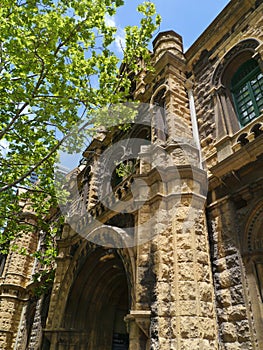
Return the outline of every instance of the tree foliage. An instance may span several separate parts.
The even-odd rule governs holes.
[[[35,223],[49,237],[57,235],[57,226],[54,226],[54,218],[50,220],[50,208],[56,205],[53,180],[57,151],[74,125],[79,125],[84,119],[86,125],[99,124],[99,120],[94,121],[92,112],[97,108],[125,100],[129,88],[128,69],[119,71],[119,59],[112,50],[112,45],[115,39],[116,28],[107,25],[106,16],[113,16],[119,7],[125,4],[122,0],[1,0],[0,9],[0,144],[1,150],[0,207],[1,247],[4,251],[19,232],[34,228]],[[142,16],[140,26],[130,26],[126,28],[126,44],[123,54],[123,63],[131,70],[138,70],[137,61],[138,57],[146,60],[149,56],[147,45],[160,21],[151,2],[147,2],[137,7]],[[23,213],[27,210],[35,212],[36,223],[23,222]],[[38,180],[33,187],[30,179],[32,173],[37,173]]]

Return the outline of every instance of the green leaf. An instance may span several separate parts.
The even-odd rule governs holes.
[[[54,166],[60,141],[72,130],[73,126],[77,126],[85,119],[90,121],[89,126],[113,125],[115,120],[107,121],[107,114],[95,120],[91,117],[98,108],[119,102],[124,101],[129,92],[130,83],[129,76],[130,70],[139,71],[138,57],[149,61],[148,43],[160,22],[160,16],[156,16],[154,4],[148,1],[138,7],[142,17],[140,27],[130,25],[126,29],[126,45],[123,61],[129,68],[119,77],[119,58],[112,52],[111,45],[115,37],[116,29],[106,25],[105,21],[106,15],[113,15],[121,5],[125,5],[124,0],[61,0],[23,1],[1,0],[0,11],[0,140],[9,146],[0,159],[0,249],[5,253],[10,246],[26,255],[25,247],[19,247],[19,236],[37,229],[24,219],[23,210],[33,210],[38,231],[44,232],[45,240],[45,249],[35,255],[43,265],[52,265],[56,252],[56,241],[53,236],[59,235],[61,222],[58,218],[54,221],[49,221],[50,209],[57,206],[54,184]],[[69,152],[74,148],[79,148],[79,140],[73,132],[62,144],[65,150]],[[37,172],[38,180],[34,187],[30,181],[30,175]],[[92,128],[87,128],[87,134],[92,135]],[[127,123],[132,116],[127,116],[123,123]]]

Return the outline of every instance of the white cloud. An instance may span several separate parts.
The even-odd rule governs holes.
[[[116,49],[119,53],[123,53],[123,49],[125,48],[125,33],[124,29],[117,25],[116,20],[114,16],[109,16],[108,13],[105,17],[105,22],[107,26],[114,27],[117,29],[115,36],[115,40],[114,45]]]
[[[116,47],[117,45],[117,50],[122,53],[123,53],[123,49],[125,48],[125,32],[124,30],[120,28],[117,32],[115,41]]]
[[[5,157],[8,152],[9,148],[9,142],[7,140],[3,139],[1,140],[0,141],[0,155],[1,153],[2,157]]]
[[[107,14],[106,13],[105,20],[105,24],[110,27],[117,27],[116,22],[114,16],[110,16]]]

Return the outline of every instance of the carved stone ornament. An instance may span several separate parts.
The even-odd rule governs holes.
[[[212,80],[212,84],[217,87],[220,83],[220,79],[224,70],[229,63],[236,55],[245,50],[254,51],[259,44],[257,40],[253,39],[248,39],[239,43],[232,48],[223,58],[217,67],[214,74]]]
[[[131,310],[130,313],[125,318],[126,323],[135,322],[140,329],[146,336],[148,338],[149,338],[150,320],[151,320],[150,315],[151,317],[151,311],[137,310]]]

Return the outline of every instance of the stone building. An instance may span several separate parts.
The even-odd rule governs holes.
[[[63,229],[58,245],[57,267],[52,288],[38,297],[33,292],[32,274],[37,268],[37,263],[28,256],[22,256],[15,252],[0,260],[0,349],[89,350],[166,350],[213,349],[242,350],[263,349],[263,110],[263,29],[263,4],[261,0],[232,0],[190,48],[184,54],[180,35],[172,31],[160,33],[153,42],[153,55],[154,73],[143,72],[133,84],[132,97],[142,102],[143,115],[150,115],[149,124],[142,119],[125,132],[115,128],[108,132],[102,130],[84,153],[85,162],[73,175],[78,191],[69,208],[71,220]],[[129,173],[120,176],[113,168],[113,173],[105,174],[105,163],[119,152]],[[41,244],[35,234],[20,237],[18,243],[32,251]],[[102,156],[114,142],[116,146],[104,160]],[[101,191],[100,184],[106,181],[111,185]],[[143,140],[139,145],[134,140]]]

